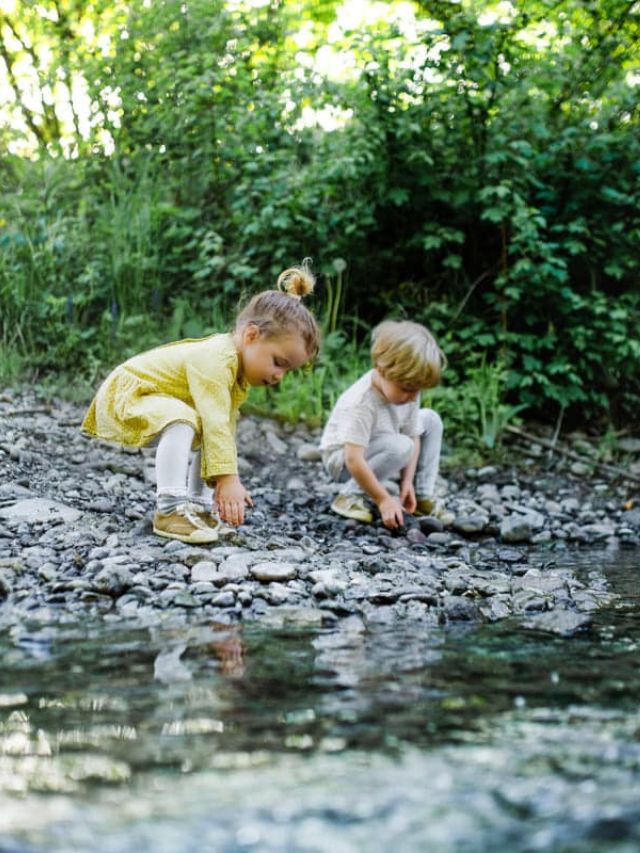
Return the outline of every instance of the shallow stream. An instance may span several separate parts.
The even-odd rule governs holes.
[[[203,622],[126,626],[119,622],[43,622],[0,629],[0,851],[333,851],[425,851],[472,850],[637,851],[640,846],[640,563],[637,552],[579,552],[552,557],[579,573],[601,574],[618,597],[612,606],[596,614],[591,629],[568,639],[529,631],[516,621],[426,628],[415,622],[391,626],[383,619],[365,629],[358,618],[348,618],[325,630],[277,629],[249,624],[238,629]]]

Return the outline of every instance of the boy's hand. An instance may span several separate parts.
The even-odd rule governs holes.
[[[392,529],[404,524],[404,518],[402,506],[398,498],[388,495],[377,504],[382,518],[383,524],[387,527]]]
[[[405,483],[403,482],[400,489],[400,501],[404,510],[408,513],[412,514],[415,510],[417,506],[417,501],[413,484],[412,482]]]
[[[243,523],[245,512],[245,505],[253,506],[253,502],[250,494],[245,488],[237,475],[225,475],[217,478],[215,498],[221,520],[236,526]]]

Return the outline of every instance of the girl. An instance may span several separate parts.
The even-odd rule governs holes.
[[[103,383],[91,404],[81,428],[88,435],[130,446],[156,445],[157,505],[152,527],[158,536],[204,545],[217,540],[219,521],[210,514],[215,503],[221,519],[236,526],[244,521],[245,505],[252,506],[251,496],[239,479],[234,435],[238,408],[247,396],[248,386],[276,385],[288,371],[300,367],[318,353],[320,334],[314,318],[301,303],[301,297],[313,291],[315,280],[305,262],[280,274],[276,289],[256,294],[239,314],[233,332],[167,344],[135,356],[116,368]]]

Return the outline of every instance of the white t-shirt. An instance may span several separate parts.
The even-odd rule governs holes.
[[[420,435],[421,429],[418,416],[420,404],[418,399],[402,405],[395,405],[386,401],[372,386],[373,370],[370,370],[340,395],[325,426],[319,447],[323,451],[333,450],[348,443],[364,447],[383,434],[396,434],[401,433],[412,437]]]

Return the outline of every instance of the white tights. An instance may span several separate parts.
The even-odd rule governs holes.
[[[180,504],[191,502],[201,505],[208,510],[212,508],[213,492],[204,482],[201,477],[201,452],[191,450],[196,431],[188,424],[176,422],[165,428],[160,437],[156,452],[156,472],[158,508],[163,512],[171,512]]]

